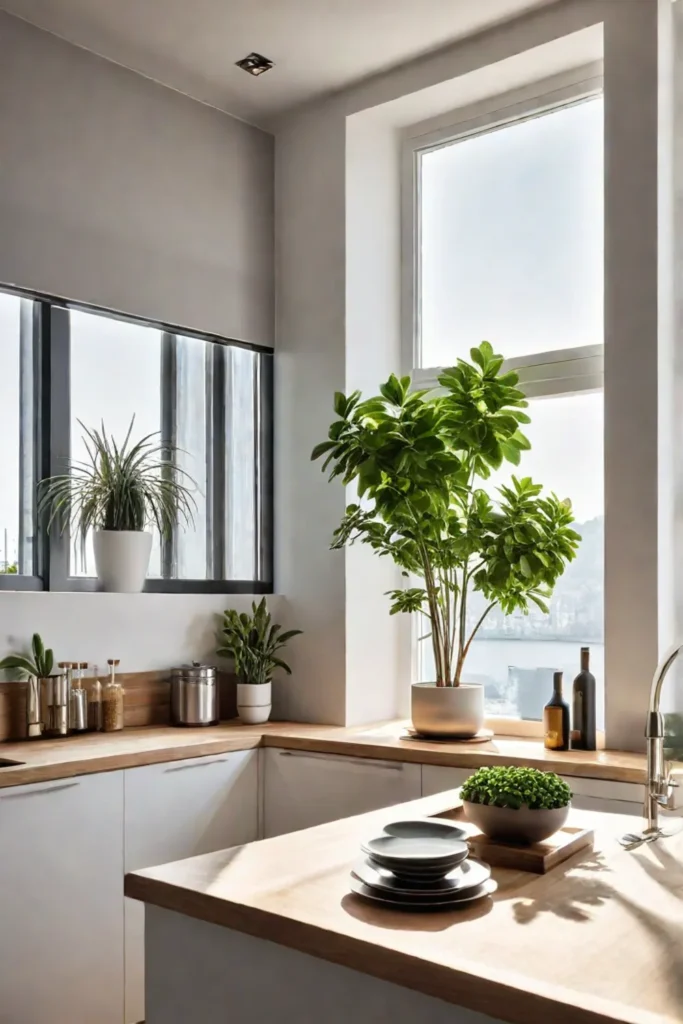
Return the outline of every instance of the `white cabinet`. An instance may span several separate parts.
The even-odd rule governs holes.
[[[446,767],[427,765],[422,765],[422,796],[430,796],[448,790],[460,787],[472,773],[474,769],[455,767]]]
[[[642,815],[645,786],[639,784],[615,782],[607,780],[562,776],[573,792],[572,805],[578,809],[601,811],[614,813]],[[422,796],[428,796],[461,786],[472,773],[474,769],[422,765]]]
[[[254,841],[258,838],[258,751],[249,750],[130,769],[125,772],[125,868],[127,872]],[[144,1019],[144,905],[126,898],[125,906],[125,1024],[133,1024]]]
[[[122,1024],[123,1010],[123,776],[120,771],[0,790],[0,1020],[19,1024]]]
[[[265,757],[265,837],[271,837],[418,798],[421,794],[421,765],[310,752],[269,748],[264,751]]]
[[[587,778],[562,776],[573,792],[572,804],[575,808],[594,811],[642,816],[645,793],[645,786],[640,784],[617,782]]]

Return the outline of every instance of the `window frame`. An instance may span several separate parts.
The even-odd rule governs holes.
[[[159,379],[171,386],[174,362],[164,354],[172,352],[178,338],[193,338],[225,348],[239,348],[258,354],[254,376],[256,439],[255,492],[256,526],[254,562],[257,580],[151,578],[146,581],[144,593],[209,594],[273,594],[273,351],[266,347],[195,331],[176,325],[133,316],[89,304],[74,302],[0,283],[0,291],[34,303],[28,343],[33,347],[33,378],[31,383],[33,400],[33,436],[30,440],[33,471],[33,500],[40,481],[62,471],[70,452],[70,334],[69,311],[75,310],[156,329],[162,333],[162,360]],[[97,592],[97,578],[69,575],[70,532],[47,531],[46,517],[39,518],[36,513],[33,575],[0,574],[0,591]],[[227,456],[224,433],[215,435],[224,420],[223,401],[212,400],[209,435],[222,437],[220,443],[211,445],[211,480],[208,521],[212,524],[220,518],[225,522],[225,509],[221,508]],[[162,435],[172,440],[173,396],[162,387]],[[211,560],[218,565],[225,552],[226,529],[217,534],[212,529]],[[162,542],[162,565],[171,566],[174,539]],[[220,373],[213,385],[213,398],[225,379]],[[24,428],[23,420],[19,446],[23,452]],[[25,345],[23,316],[20,343]]]
[[[428,125],[414,125],[404,132],[401,149],[401,352],[402,373],[411,375],[413,389],[438,389],[438,377],[444,367],[421,367],[421,161],[424,154],[571,106],[605,95],[603,74],[595,74],[592,67],[576,69],[567,84],[552,88],[541,81],[525,99],[507,102],[508,96],[500,96],[487,102],[485,111],[473,113],[470,107],[456,112],[435,130]],[[516,357],[506,360],[502,368],[519,373],[519,387],[528,399],[567,397],[582,393],[605,392],[604,344],[579,345],[573,347]],[[486,726],[497,734],[538,738],[544,733],[542,723],[520,719],[486,717]],[[419,675],[418,626],[414,615],[409,618],[411,683]],[[604,746],[604,733],[598,736],[598,746]],[[607,683],[605,679],[605,695],[607,699]]]

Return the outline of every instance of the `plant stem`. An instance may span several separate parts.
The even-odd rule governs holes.
[[[463,663],[468,653],[471,644],[475,636],[488,614],[495,606],[496,602],[492,602],[487,607],[474,627],[464,647],[462,657],[462,661]],[[463,664],[461,663],[459,667],[461,669]]]

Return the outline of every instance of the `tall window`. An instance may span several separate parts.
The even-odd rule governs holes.
[[[34,475],[33,452],[34,423],[33,394],[33,302],[0,291],[0,481],[0,577],[12,577],[4,581],[15,586],[22,585],[34,573]]]
[[[532,445],[518,470],[509,463],[481,486],[492,492],[514,472],[527,475],[572,503],[582,541],[579,553],[557,585],[547,616],[537,611],[505,617],[498,609],[488,616],[468,656],[467,678],[484,685],[489,716],[538,720],[551,690],[552,671],[563,670],[568,683],[578,671],[580,646],[589,645],[599,689],[599,719],[602,726],[604,673],[603,586],[604,499],[603,494],[603,104],[601,94],[591,94],[561,106],[522,110],[516,119],[506,121],[500,111],[459,133],[458,126],[411,146],[414,207],[405,214],[414,226],[405,350],[419,386],[435,384],[440,369],[468,355],[470,347],[487,338],[520,375],[520,384],[530,400],[531,425],[525,431]],[[430,644],[417,641],[420,678],[433,678]],[[474,596],[468,612],[473,627],[485,606]]]
[[[177,525],[170,537],[154,536],[147,589],[158,591],[267,591],[271,589],[272,473],[271,461],[272,356],[266,352],[222,340],[178,333],[154,325],[87,309],[28,299],[0,290],[0,424],[3,428],[0,467],[6,485],[0,490],[0,588],[94,589],[96,584],[92,536],[83,545],[78,538],[46,530],[44,521],[34,530],[36,483],[43,477],[65,471],[68,459],[88,460],[84,432],[102,427],[120,444],[130,428],[133,443],[151,435],[153,444],[163,440],[177,445],[176,465],[185,472],[195,504],[193,525]]]

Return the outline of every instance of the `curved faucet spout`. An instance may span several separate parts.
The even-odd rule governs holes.
[[[664,721],[660,711],[662,687],[667,674],[683,649],[683,643],[677,643],[668,648],[657,667],[654,674],[651,687],[650,700],[645,734],[647,738],[664,738]]]

